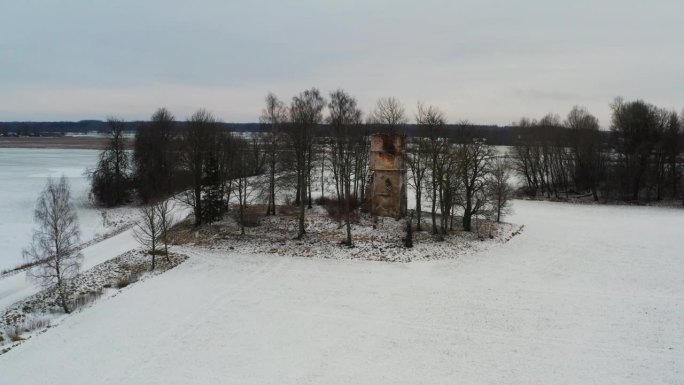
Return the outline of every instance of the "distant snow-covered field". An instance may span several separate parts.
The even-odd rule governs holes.
[[[0,383],[16,384],[457,384],[684,384],[684,246],[681,235],[684,227],[684,210],[671,208],[584,205],[516,200],[510,222],[526,225],[524,231],[509,242],[457,258],[426,262],[394,263],[246,254],[234,251],[187,247],[175,249],[190,256],[186,262],[162,275],[144,281],[81,312],[69,315],[59,324],[0,356]]]
[[[0,152],[0,270],[13,267],[22,262],[21,250],[29,243],[34,226],[33,215],[35,203],[49,176],[55,178],[66,176],[71,184],[72,196],[80,220],[83,242],[91,239],[103,231],[104,227],[100,211],[92,207],[88,199],[89,182],[84,174],[86,168],[95,166],[99,152],[95,150],[35,149],[14,149],[2,148]]]

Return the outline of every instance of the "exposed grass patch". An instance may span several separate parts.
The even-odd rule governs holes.
[[[124,274],[119,277],[114,284],[115,287],[119,289],[129,286],[129,285],[138,281],[138,274],[136,273],[127,273],[129,274]]]
[[[26,339],[21,336],[21,330],[19,326],[15,326],[8,329],[7,333],[9,337],[11,342],[17,342],[25,340]]]
[[[345,200],[329,199],[326,198],[324,206],[329,216],[334,220],[338,222],[342,222],[345,218]],[[358,200],[350,199],[349,203],[350,215],[350,219],[351,223],[359,223],[360,218],[359,211],[360,203]]]
[[[242,224],[246,227],[257,227],[261,225],[261,221],[265,214],[265,208],[261,206],[250,206],[245,208],[243,213]],[[234,220],[239,224],[241,219],[240,216],[239,207],[234,207],[232,211],[232,215]]]
[[[79,294],[76,298],[72,299],[71,308],[75,310],[83,307],[93,302],[102,296],[103,293],[102,290],[97,290],[93,291],[89,291],[84,293]]]

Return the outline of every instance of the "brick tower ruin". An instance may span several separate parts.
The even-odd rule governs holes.
[[[406,137],[402,135],[374,134],[371,138],[369,159],[372,180],[369,187],[370,211],[373,216],[379,216],[392,217],[398,219],[404,217],[407,211],[407,197],[406,192],[407,188],[406,163]]]

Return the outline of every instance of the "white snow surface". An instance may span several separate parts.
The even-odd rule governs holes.
[[[195,248],[180,249],[191,258],[174,269],[65,318],[63,322],[0,356],[0,384],[527,384],[684,384],[684,244],[681,236],[684,225],[684,211],[667,208],[582,205],[515,200],[515,214],[508,220],[525,226],[524,232],[510,241],[460,258],[426,262],[394,263],[241,254]]]
[[[0,153],[0,270],[12,268],[23,263],[22,251],[30,242],[35,224],[33,219],[35,204],[49,177],[58,178],[64,175],[70,183],[73,202],[79,219],[82,241],[87,242],[110,231],[117,223],[111,223],[107,227],[103,222],[101,211],[94,207],[88,198],[90,184],[85,172],[87,168],[96,166],[99,150],[50,149],[23,149],[1,148]],[[128,214],[125,209],[110,210],[109,220],[116,220]]]

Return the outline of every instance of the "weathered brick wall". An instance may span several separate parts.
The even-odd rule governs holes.
[[[377,216],[384,216],[398,218],[405,216],[407,203],[406,194],[406,185],[407,181],[406,172],[406,137],[401,135],[375,134],[371,136],[370,157],[370,168],[372,175],[372,182],[370,186],[370,200],[371,214]]]

